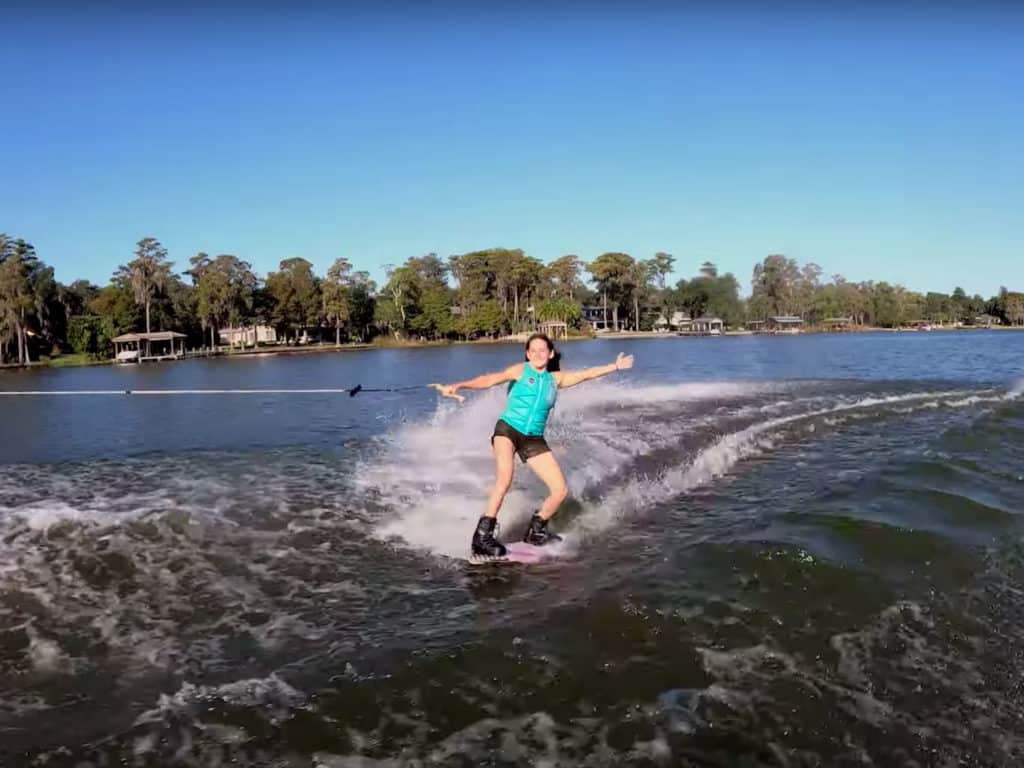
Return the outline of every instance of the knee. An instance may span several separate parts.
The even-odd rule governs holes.
[[[550,492],[552,499],[556,500],[560,503],[565,500],[568,495],[568,487],[564,484],[560,484],[560,485],[553,487]]]
[[[503,495],[508,492],[512,482],[511,474],[507,476],[503,475],[498,475],[495,481],[494,488],[495,492]]]

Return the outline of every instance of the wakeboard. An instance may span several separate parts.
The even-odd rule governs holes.
[[[525,564],[534,564],[555,558],[565,549],[566,540],[544,546],[537,546],[521,542],[511,542],[505,544],[506,556],[498,558],[474,555],[468,555],[467,562],[471,565],[485,565],[514,563]]]

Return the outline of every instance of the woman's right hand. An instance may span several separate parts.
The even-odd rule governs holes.
[[[445,385],[445,384],[434,383],[429,386],[438,390],[441,396],[454,398],[461,402],[465,400],[464,396],[457,394],[458,385],[454,384]]]

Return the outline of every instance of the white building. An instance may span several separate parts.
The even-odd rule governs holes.
[[[276,330],[272,327],[264,325],[236,327],[223,328],[219,332],[220,343],[233,346],[254,346],[261,343],[274,344],[278,342]]]
[[[660,314],[653,324],[654,329],[658,331],[687,331],[691,329],[693,322],[686,313],[679,311],[674,311],[670,319],[666,320],[664,315]]]

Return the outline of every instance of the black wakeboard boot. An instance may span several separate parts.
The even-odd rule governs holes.
[[[529,544],[540,546],[548,544],[560,542],[562,537],[548,530],[547,526],[549,521],[540,517],[538,513],[534,513],[524,534],[523,541]]]
[[[479,519],[471,543],[471,555],[477,559],[498,559],[506,557],[506,549],[496,538],[497,531],[496,518],[483,516]]]

